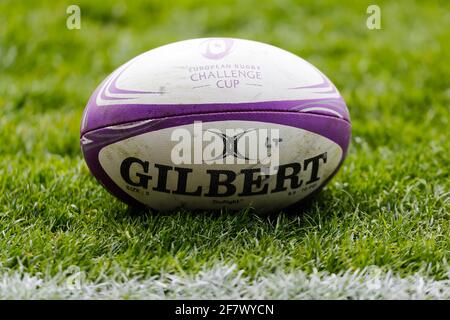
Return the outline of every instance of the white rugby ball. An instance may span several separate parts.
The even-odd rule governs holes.
[[[181,207],[193,209],[238,209],[252,207],[261,212],[273,211],[295,204],[323,187],[336,172],[345,158],[350,138],[351,126],[347,108],[339,92],[327,77],[306,61],[286,51],[270,45],[248,40],[224,38],[205,38],[177,42],[144,53],[121,66],[103,81],[91,96],[83,116],[80,138],[82,150],[91,172],[113,195],[132,205],[145,205],[158,210],[173,210]]]

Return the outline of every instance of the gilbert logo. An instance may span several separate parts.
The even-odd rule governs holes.
[[[187,164],[254,164],[263,165],[263,174],[275,174],[279,164],[279,148],[282,141],[278,129],[249,129],[235,128],[223,130],[211,128],[207,130],[203,129],[202,122],[195,122],[192,131],[185,128],[178,128],[173,131],[171,135],[171,141],[177,142],[171,151],[171,159],[174,165]]]
[[[210,160],[226,159],[227,156],[232,156],[238,159],[250,160],[246,155],[241,153],[238,147],[239,146],[239,142],[248,132],[255,131],[255,129],[251,129],[242,132],[235,135],[227,136],[226,133],[218,132],[211,130],[207,131],[216,135],[222,139],[223,145],[223,150],[222,154]],[[256,163],[257,159],[251,159]],[[266,147],[270,146],[266,142]],[[267,136],[267,140],[269,139]]]
[[[206,40],[200,44],[200,51],[203,56],[208,59],[216,60],[221,59],[230,53],[233,46],[233,40],[228,38],[213,38]]]

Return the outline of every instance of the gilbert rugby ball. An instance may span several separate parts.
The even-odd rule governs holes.
[[[306,61],[286,51],[270,45],[246,40],[226,38],[204,38],[177,42],[145,52],[118,68],[101,83],[90,98],[84,113],[81,128],[81,147],[90,171],[109,192],[130,205],[144,205],[163,211],[184,207],[190,209],[237,209],[252,207],[261,212],[274,211],[294,204],[322,188],[338,170],[346,155],[351,133],[349,114],[346,105],[339,92],[326,76]]]

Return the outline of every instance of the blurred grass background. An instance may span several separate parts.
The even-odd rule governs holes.
[[[277,267],[327,270],[331,272],[376,265],[405,274],[425,269],[437,278],[446,277],[450,250],[449,240],[450,96],[450,2],[446,1],[265,1],[75,1],[24,1],[2,0],[0,4],[0,234],[0,265],[8,269],[22,268],[30,272],[55,272],[70,265],[77,265],[93,275],[114,264],[132,274],[153,274],[163,270],[174,272],[195,270],[219,260],[236,264],[251,274],[270,271]],[[132,216],[120,202],[112,198],[88,173],[79,148],[79,125],[84,106],[97,84],[117,67],[142,52],[173,41],[208,36],[237,37],[266,42],[293,52],[315,65],[332,80],[344,96],[352,116],[353,134],[351,150],[342,170],[314,204],[302,216],[283,216],[269,220],[244,213],[240,215],[200,216],[188,214]],[[381,31],[366,28],[367,6],[375,3],[381,7]],[[81,30],[68,30],[66,9],[71,3],[81,7]]]

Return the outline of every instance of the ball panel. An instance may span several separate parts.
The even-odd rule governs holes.
[[[215,127],[219,124],[223,127],[249,127],[282,128],[280,138],[290,143],[280,143],[281,165],[297,161],[304,166],[304,160],[327,152],[327,171],[322,180],[311,188],[311,192],[317,189],[336,172],[343,160],[348,147],[350,132],[350,126],[348,122],[334,117],[303,113],[259,112],[239,112],[237,113],[192,115],[149,120],[113,126],[88,132],[82,136],[82,148],[89,167],[94,175],[110,192],[129,204],[139,204],[144,203],[152,208],[152,198],[145,201],[143,197],[136,197],[136,190],[130,185],[130,191],[126,189],[126,183],[119,182],[117,173],[120,169],[120,162],[117,157],[122,160],[131,157],[139,159],[153,165],[157,162],[173,167],[177,167],[167,161],[162,161],[161,157],[167,159],[167,152],[175,143],[170,140],[170,132],[178,127],[189,126],[198,121],[207,124],[206,128]],[[280,204],[275,201],[266,203],[252,196],[240,197],[235,195],[226,199],[222,197],[204,200],[201,207],[215,209],[225,206],[236,209],[245,207],[250,204],[263,211],[286,206],[300,200],[310,192],[303,192],[291,201],[278,195],[271,200],[280,199]],[[198,209],[199,201],[188,201],[193,196],[186,196],[162,193],[156,196],[153,192],[155,209],[172,209],[172,205]],[[205,186],[205,174],[199,175],[196,183]],[[214,169],[206,165],[196,165],[202,170]],[[237,172],[244,167],[232,167],[228,168]],[[267,181],[274,190],[274,179]],[[168,147],[163,156],[163,145]],[[203,194],[199,199],[206,199]],[[236,184],[243,183],[237,179]],[[133,143],[122,143],[127,140]],[[134,169],[139,169],[139,163]],[[196,169],[194,164],[190,169]],[[156,172],[154,167],[152,173]]]
[[[103,127],[122,123],[173,116],[214,112],[251,111],[290,111],[323,114],[349,120],[348,110],[338,91],[328,78],[315,67],[299,57],[286,51],[264,43],[239,39],[217,38],[207,38],[182,41],[151,50],[133,59],[117,69],[101,83],[89,100],[83,119],[81,134]]]

